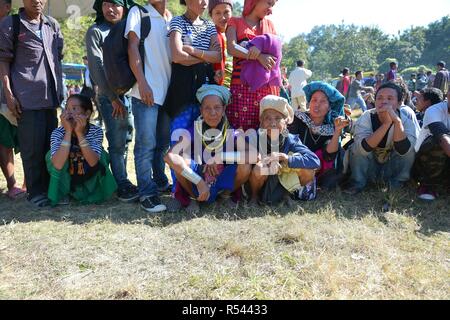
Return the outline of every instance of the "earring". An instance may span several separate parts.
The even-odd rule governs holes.
[[[284,138],[288,137],[289,133],[289,130],[286,128],[284,128],[281,133]]]

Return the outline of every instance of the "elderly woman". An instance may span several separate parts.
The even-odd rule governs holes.
[[[288,124],[292,123],[294,116],[294,111],[285,98],[269,95],[261,99],[260,106],[259,155],[260,161],[254,166],[250,178],[250,183],[252,191],[252,197],[251,202],[256,203],[260,201],[267,204],[276,204],[284,200],[290,200],[290,195],[298,191],[304,186],[310,183],[314,178],[315,170],[320,167],[320,162],[318,157],[303,144],[298,137],[288,133],[287,128]]]
[[[321,166],[317,176],[319,186],[335,187],[337,180],[335,161],[340,147],[340,137],[343,129],[350,124],[350,120],[345,117],[344,108],[344,98],[338,90],[329,84],[322,82],[313,82],[303,87],[310,110],[306,112],[296,111],[294,121],[289,127],[289,133],[298,135],[304,144],[319,157]]]
[[[236,138],[235,131],[231,128],[225,115],[225,110],[231,96],[229,90],[224,87],[216,85],[204,85],[198,90],[196,95],[201,104],[200,109],[200,116],[189,130],[180,130],[173,134],[181,136],[177,144],[173,146],[165,157],[166,162],[174,172],[177,180],[175,190],[175,199],[190,213],[199,213],[199,202],[214,202],[219,194],[229,200],[231,193],[240,189],[243,184],[248,180],[251,169],[250,165],[244,164],[237,164],[241,153],[234,149],[235,152],[228,152],[228,142]]]

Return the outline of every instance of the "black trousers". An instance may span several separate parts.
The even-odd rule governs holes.
[[[49,181],[49,175],[46,167],[45,156],[50,149],[50,138],[53,131],[58,126],[57,113],[55,108],[48,110],[37,110],[23,111],[18,122],[18,136],[26,183],[28,194],[28,200],[38,195],[47,193]]]

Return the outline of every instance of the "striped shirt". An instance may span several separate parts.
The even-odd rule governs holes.
[[[197,49],[202,50],[209,50],[211,43],[211,37],[217,34],[216,28],[214,24],[210,21],[201,18],[202,24],[197,25],[193,25],[192,22],[183,15],[175,17],[171,20],[169,29],[168,36],[175,31],[180,33],[182,37],[183,45],[190,45]],[[189,34],[191,35],[189,38]]]
[[[86,141],[89,143],[89,147],[100,157],[102,151],[103,133],[103,129],[95,125],[89,124],[89,130],[85,137]],[[51,141],[51,147],[50,145],[51,153],[52,158],[59,149],[64,138],[65,133],[65,129],[61,126],[54,130],[52,133],[50,143]]]

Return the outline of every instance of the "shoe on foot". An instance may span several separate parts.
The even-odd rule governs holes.
[[[417,191],[419,199],[427,201],[432,201],[436,199],[437,195],[436,193],[429,188],[425,186],[420,186]]]
[[[166,206],[162,203],[158,196],[148,196],[140,199],[141,208],[146,211],[148,212],[155,213],[162,212],[167,210]]]
[[[131,184],[127,186],[119,189],[117,192],[118,199],[123,202],[128,203],[134,202],[138,200],[139,198],[139,193],[137,187]]]

